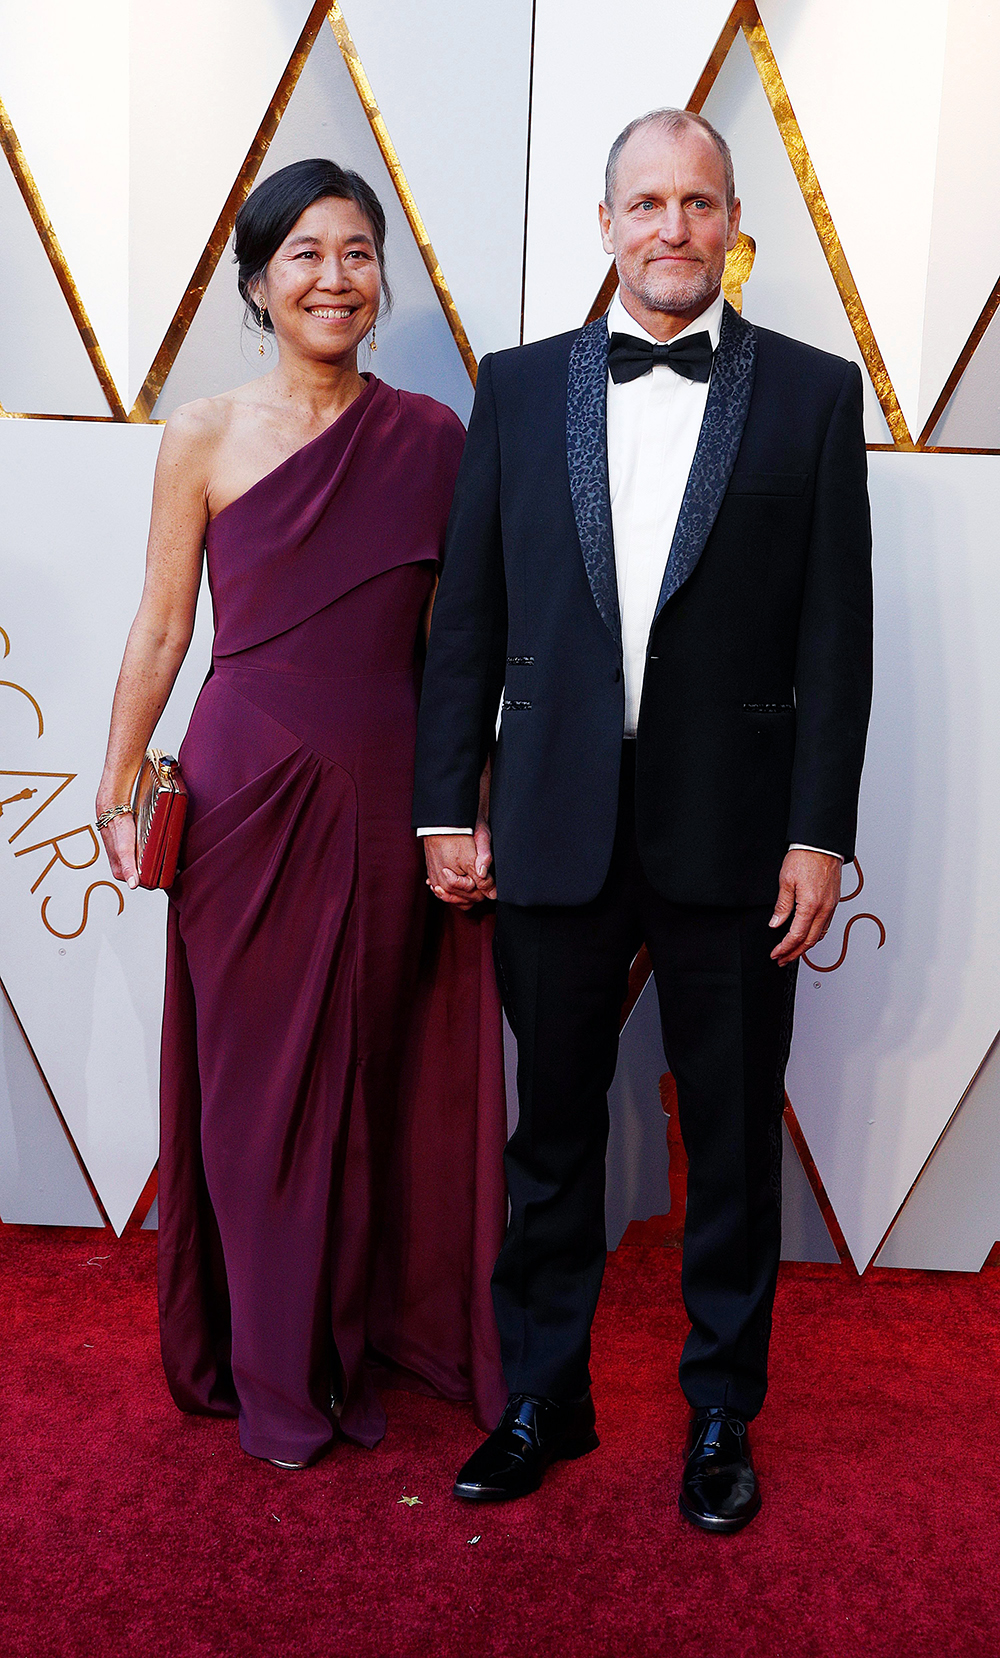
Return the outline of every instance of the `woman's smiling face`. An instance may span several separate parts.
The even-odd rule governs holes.
[[[263,301],[270,316],[278,343],[305,357],[328,362],[351,358],[377,319],[381,298],[381,277],[371,225],[361,209],[351,200],[325,196],[304,211],[267,265],[262,284],[253,290],[255,302]]]

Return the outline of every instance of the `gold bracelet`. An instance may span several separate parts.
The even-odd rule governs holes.
[[[100,832],[119,816],[132,815],[133,807],[128,803],[114,806],[101,813],[96,820],[96,827]]]

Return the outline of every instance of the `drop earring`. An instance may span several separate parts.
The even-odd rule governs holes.
[[[373,324],[370,342],[370,349],[373,353],[377,351],[376,336],[376,325]]]
[[[260,335],[259,338],[259,354],[262,358],[265,354],[265,344],[264,319],[266,307],[261,306],[258,302],[259,324]]]

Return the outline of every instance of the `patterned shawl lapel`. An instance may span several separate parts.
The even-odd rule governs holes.
[[[587,577],[598,609],[615,640],[620,644],[621,633],[608,475],[606,414],[608,336],[606,319],[602,316],[582,329],[571,348],[568,371],[566,433],[570,494]]]
[[[741,442],[754,381],[756,338],[754,330],[727,302],[699,438],[666,565],[655,616],[695,569],[721,506]],[[619,645],[621,633],[607,460],[607,321],[603,316],[581,330],[570,351],[567,388],[567,456],[571,497],[586,573],[599,612]]]
[[[701,430],[674,533],[655,614],[659,615],[667,601],[691,575],[699,560],[722,503],[741,442],[754,381],[756,342],[755,330],[728,303],[724,306],[722,325]]]

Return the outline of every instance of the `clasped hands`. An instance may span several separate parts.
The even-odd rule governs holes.
[[[473,835],[431,835],[423,838],[427,872],[427,884],[436,897],[463,910],[471,909],[476,903],[496,898],[496,891],[492,871],[491,834],[485,819],[480,819]]]
[[[842,865],[839,859],[825,853],[797,850],[787,852],[780,871],[778,897],[769,925],[775,930],[792,920],[789,928],[770,955],[781,966],[789,965],[822,939],[827,932],[840,899]],[[438,835],[424,837],[428,885],[437,898],[465,910],[497,895],[492,873],[491,839],[488,824],[481,818],[473,835]]]

